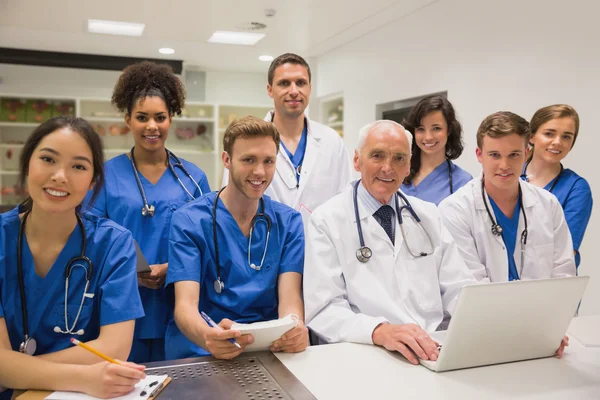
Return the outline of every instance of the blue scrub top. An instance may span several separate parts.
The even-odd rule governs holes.
[[[512,217],[507,217],[500,209],[491,197],[488,197],[492,206],[496,221],[502,227],[502,231],[501,235],[505,244],[508,259],[509,281],[519,280],[519,277],[514,257],[514,252],[515,252],[520,212],[520,202],[518,198]]]
[[[82,212],[87,241],[86,256],[92,261],[93,271],[88,293],[94,293],[93,298],[86,298],[80,315],[74,330],[84,329],[85,333],[79,336],[54,332],[55,325],[65,330],[64,311],[65,279],[65,267],[72,258],[80,256],[82,243],[82,233],[78,224],[57,259],[45,277],[41,278],[35,271],[33,258],[24,234],[22,249],[24,279],[30,336],[37,341],[36,355],[47,354],[71,347],[70,338],[74,337],[85,342],[97,339],[101,326],[137,319],[144,315],[137,288],[136,265],[136,255],[131,233],[112,221]],[[17,251],[20,223],[19,210],[16,208],[0,215],[0,240],[3,250],[0,254],[0,316],[5,318],[12,350],[17,351],[24,337],[17,265]],[[71,326],[79,309],[85,285],[85,271],[78,267],[72,269],[67,304],[69,328]]]
[[[415,187],[413,183],[409,184],[402,184],[401,189],[403,193],[438,205],[444,199],[450,195],[449,170],[447,162],[443,162],[428,175]],[[453,192],[455,192],[471,180],[472,176],[466,171],[455,164],[450,162],[452,168]]]
[[[558,180],[551,192],[557,197],[564,211],[566,221],[572,237],[574,249],[577,251],[575,258],[576,266],[579,266],[581,259],[579,249],[583,239],[586,228],[590,219],[593,205],[593,200],[590,186],[586,180],[570,169],[564,169],[559,177],[555,178],[544,187],[545,190],[549,190],[557,179]],[[527,180],[524,174],[520,178]]]
[[[109,218],[124,227],[130,230],[150,265],[168,263],[168,249],[166,245],[169,234],[170,221],[174,211],[188,202],[190,198],[168,168],[156,184],[152,184],[140,173],[140,178],[149,204],[155,206],[155,214],[152,218],[142,216],[143,201],[137,185],[131,162],[127,155],[123,154],[110,160],[105,163],[105,184],[90,211],[97,215]],[[139,289],[146,316],[136,322],[135,338],[144,339],[163,338],[167,322],[172,318],[172,306],[170,306],[164,289],[155,290],[140,286]],[[205,173],[193,164],[180,159],[205,194],[210,191]],[[197,198],[201,195],[193,181],[179,168],[174,169],[190,193]],[[86,198],[86,204],[91,198],[91,191]]]
[[[304,273],[304,235],[301,215],[290,207],[272,200],[267,196],[263,196],[266,214],[271,218],[272,226],[266,255],[263,266],[259,271],[250,268],[247,260],[248,238],[244,236],[237,223],[219,198],[217,209],[217,235],[221,268],[221,279],[226,286],[220,295],[216,293],[213,286],[216,279],[215,254],[212,213],[216,192],[212,192],[178,210],[173,217],[169,242],[169,266],[166,285],[181,281],[194,281],[200,283],[199,311],[203,311],[218,323],[225,317],[242,324],[279,318],[277,284],[279,275],[288,272]],[[165,340],[166,358],[171,359],[208,355],[207,352],[187,339],[172,320],[169,324]],[[258,223],[254,230],[251,252],[251,262],[259,266],[263,254],[266,236],[266,224]]]
[[[301,136],[300,140],[295,153],[293,154],[288,150],[282,140],[281,144],[289,158],[296,172],[296,176],[298,185],[299,185],[300,175],[298,167],[302,165],[305,153],[307,140],[307,125],[305,119],[304,127]]]

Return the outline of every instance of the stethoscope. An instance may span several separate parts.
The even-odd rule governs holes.
[[[524,255],[527,242],[528,232],[528,223],[526,214],[525,209],[523,205],[523,198],[522,191],[520,183],[518,188],[519,198],[519,206],[523,215],[524,223],[524,229],[521,235],[520,241],[521,243],[521,269],[524,265]],[[491,228],[491,233],[496,236],[501,236],[503,229],[501,225],[497,223],[492,214],[488,205],[485,194],[484,176],[481,181],[481,187],[482,199],[484,203],[487,213],[489,217],[492,222]]]
[[[560,170],[559,174],[555,177],[553,182],[548,190],[551,194],[559,179],[561,178],[564,168],[561,162],[560,164]],[[524,167],[523,173],[520,178],[524,178],[528,183],[529,181],[527,177],[527,168],[531,161],[527,161]]]
[[[453,181],[452,168],[452,164],[450,160],[448,159],[446,159],[446,160],[448,167],[448,174],[449,184],[450,194],[452,194],[454,193],[453,188]]]
[[[261,196],[260,203],[261,212],[257,212],[255,216],[251,219],[247,256],[248,264],[251,268],[257,271],[261,271],[266,255],[269,241],[272,222],[269,216],[265,212],[265,205],[264,200]],[[251,262],[251,251],[253,231],[258,222],[262,222],[266,224],[267,228],[267,234],[263,253],[261,261],[258,266]],[[221,271],[217,233],[217,212],[218,200],[221,193],[225,188],[225,187],[218,191],[214,201],[213,210],[213,235],[216,265],[217,278],[214,282],[214,289],[217,294],[221,294],[225,287],[224,283],[221,279]]]
[[[91,260],[85,256],[86,246],[86,231],[80,216],[76,213],[77,222],[82,233],[82,244],[81,255],[73,258],[68,262],[65,272],[65,287],[64,308],[65,330],[56,325],[53,332],[80,336],[85,333],[84,329],[75,330],[79,318],[82,310],[84,301],[88,294],[87,291],[92,277],[93,265]],[[29,335],[28,320],[22,262],[22,239],[25,229],[27,218],[31,211],[27,211],[23,216],[21,222],[19,232],[17,254],[17,265],[22,313],[24,337],[24,341],[20,344],[19,351],[25,354],[32,355],[35,353],[37,345],[36,340]],[[73,267],[82,267],[86,272],[86,283],[79,307],[78,311],[72,325],[69,328],[67,306],[69,283],[70,277]],[[82,264],[83,263],[87,264],[87,267]]]
[[[184,190],[191,199],[191,200],[195,200],[195,198],[192,194],[186,187],[175,171],[175,167],[180,168],[195,185],[201,195],[203,194],[202,190],[189,172],[177,156],[175,156],[172,152],[165,148],[167,156],[167,164],[169,169]],[[134,145],[130,152],[131,156],[130,159],[136,180],[137,185],[143,200],[144,205],[142,208],[142,215],[144,216],[153,217],[155,213],[155,209],[154,205],[149,205],[147,199],[144,189],[139,176],[134,156]],[[174,159],[175,163],[171,165],[170,158]]]
[[[399,191],[396,192],[397,197],[395,203],[397,216],[404,243],[410,255],[415,258],[424,257],[433,254],[434,249],[433,242],[427,231],[423,226],[420,219],[405,196]],[[431,252],[417,252],[417,254],[413,253],[408,244],[403,226],[403,221],[401,213],[405,209],[407,210],[425,233],[428,238],[431,248]],[[360,249],[357,249],[356,254],[358,261],[366,264],[372,256],[372,250],[365,245],[360,218],[359,214],[357,197],[358,191],[358,186],[361,180],[360,179],[354,184],[353,199],[355,216],[357,223],[357,227],[360,245]],[[398,199],[402,199],[405,205],[400,207]]]

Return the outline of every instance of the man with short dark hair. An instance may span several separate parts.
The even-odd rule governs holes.
[[[308,346],[308,332],[303,323],[303,304],[301,289],[304,260],[304,233],[300,214],[284,204],[273,201],[263,194],[273,179],[279,144],[279,135],[274,125],[254,117],[247,117],[233,122],[226,130],[223,141],[222,160],[231,177],[231,183],[220,191],[210,193],[182,207],[173,214],[169,242],[169,265],[166,286],[173,284],[175,293],[175,306],[174,319],[168,324],[165,343],[167,359],[184,358],[212,354],[215,358],[230,359],[238,356],[253,339],[251,335],[243,335],[230,329],[234,321],[240,323],[250,323],[280,318],[293,314],[299,318],[298,325],[272,344],[271,351],[299,352]],[[208,325],[200,315],[200,310],[216,321],[223,330]],[[235,339],[236,345],[229,340]]]
[[[318,206],[343,190],[351,179],[352,171],[348,152],[340,136],[332,129],[309,119],[304,113],[308,105],[311,91],[311,72],[308,63],[300,56],[287,52],[273,60],[268,72],[267,92],[274,102],[274,109],[267,114],[264,121],[272,121],[280,134],[283,151],[279,151],[275,176],[272,183],[266,192],[272,199],[283,203],[301,212],[305,225],[311,212]],[[228,183],[228,175],[225,170],[223,185]]]

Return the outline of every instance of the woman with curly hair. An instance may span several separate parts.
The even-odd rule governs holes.
[[[131,151],[105,162],[106,183],[98,198],[92,205],[92,212],[109,218],[130,230],[149,264],[152,272],[138,272],[138,285],[146,316],[136,321],[134,341],[129,359],[137,363],[164,360],[164,337],[167,323],[172,318],[172,309],[168,303],[164,285],[168,264],[168,242],[170,221],[174,211],[186,203],[210,191],[205,173],[195,165],[177,157],[165,147],[173,115],[181,115],[185,99],[184,86],[168,65],[144,62],[126,67],[113,90],[112,103],[125,114],[125,122],[132,132],[135,144]]]
[[[412,152],[410,173],[405,179],[401,189],[404,193],[438,205],[444,199],[456,191],[473,178],[470,174],[450,161],[457,159],[462,153],[463,149],[461,124],[456,118],[454,108],[448,100],[440,96],[435,95],[424,98],[415,105],[403,122],[403,126],[413,134]]]
[[[580,265],[580,256],[579,249],[592,212],[593,200],[590,186],[586,180],[570,169],[564,169],[562,161],[570,152],[574,145],[579,131],[579,116],[575,109],[565,104],[559,104],[540,108],[533,116],[530,123],[532,135],[530,139],[531,150],[527,161],[524,166],[521,178],[554,194],[562,205],[565,216],[573,241],[576,266]]]

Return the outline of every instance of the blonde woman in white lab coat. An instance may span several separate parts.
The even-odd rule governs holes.
[[[291,53],[286,53],[276,58],[271,64],[268,74],[267,92],[274,102],[274,109],[267,114],[264,120],[273,122],[281,136],[281,142],[276,163],[276,173],[271,184],[265,193],[274,200],[285,204],[301,213],[305,227],[311,213],[315,208],[342,191],[352,179],[352,170],[349,155],[341,137],[332,129],[309,119],[304,113],[308,105],[311,89],[311,76],[310,67],[302,57]],[[223,187],[228,183],[228,170],[224,170]]]
[[[444,312],[452,313],[459,293],[464,285],[477,282],[461,258],[454,240],[443,226],[441,218],[435,205],[409,196],[400,197],[397,192],[410,167],[411,134],[394,121],[378,121],[363,127],[359,137],[359,144],[354,157],[354,168],[361,173],[361,179],[315,210],[309,222],[306,237],[304,288],[306,319],[309,327],[325,342],[351,342],[380,345],[391,351],[398,351],[414,364],[418,364],[417,358],[436,360],[438,354],[437,345],[427,334],[436,330],[444,318]],[[422,220],[420,225],[406,207],[401,211],[403,225],[399,225],[398,210],[410,203],[415,213]],[[362,231],[362,244],[358,234],[359,225]]]
[[[488,116],[481,124],[477,133],[477,156],[483,168],[483,174],[443,201],[439,206],[446,227],[457,242],[461,255],[477,279],[484,282],[499,282],[511,280],[574,276],[576,273],[571,236],[560,204],[553,194],[519,179],[523,163],[526,158],[530,131],[528,122],[514,113],[500,112]]]

